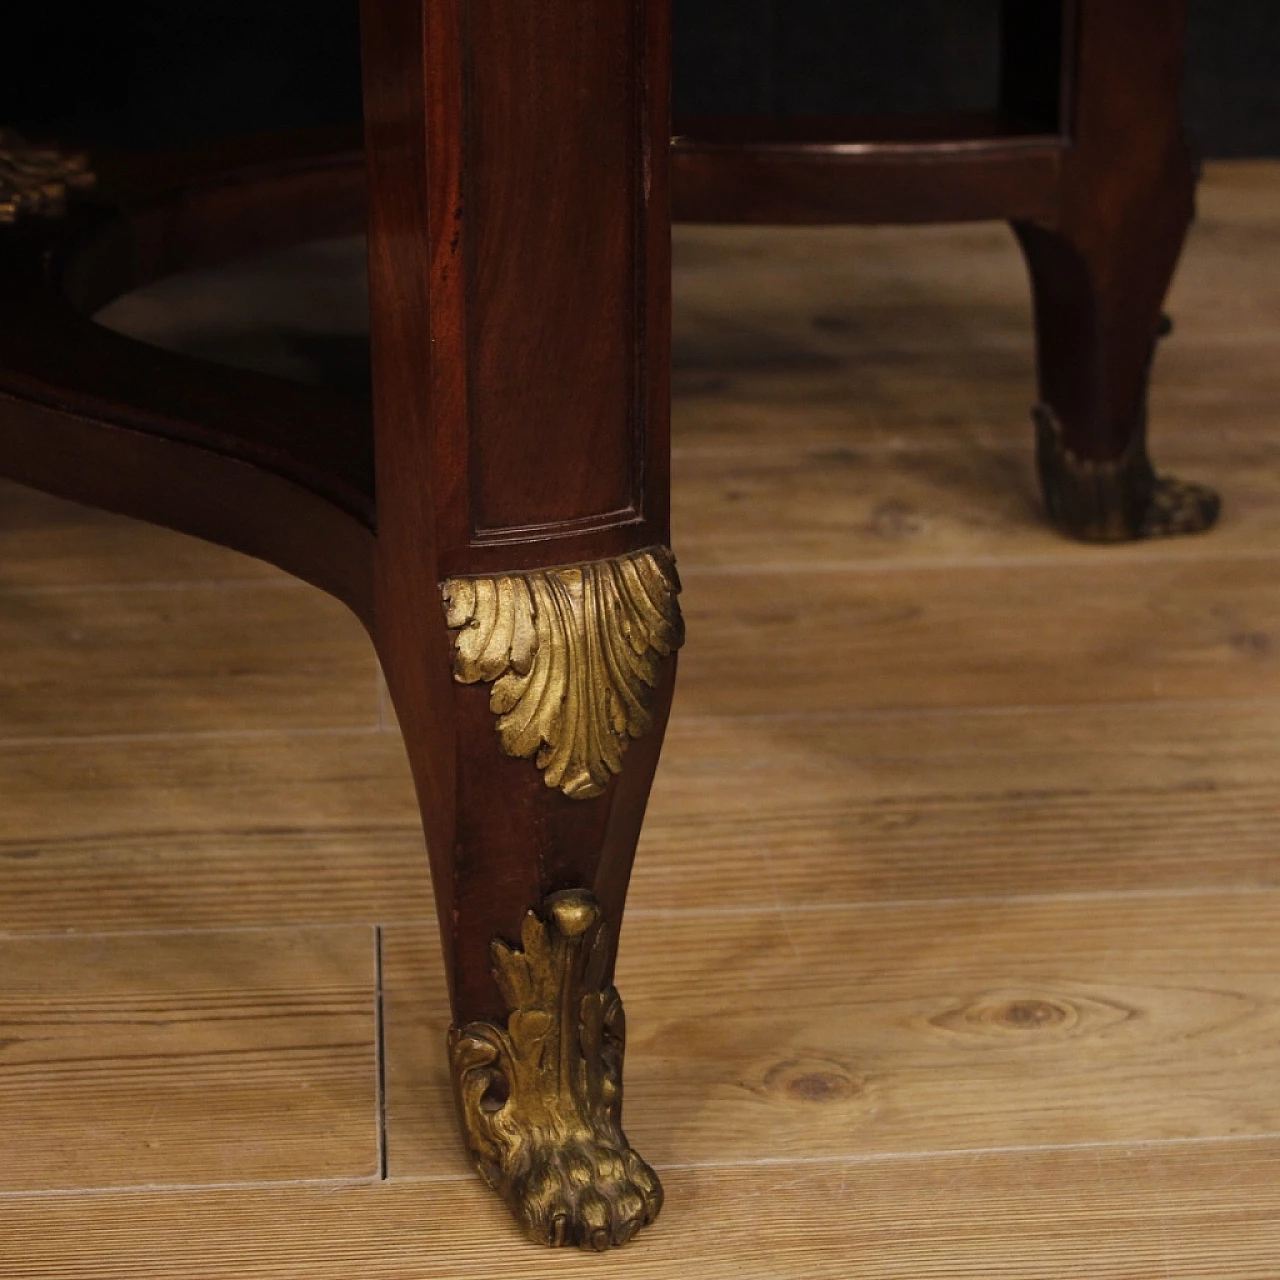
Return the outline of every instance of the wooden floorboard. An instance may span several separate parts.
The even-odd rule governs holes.
[[[705,715],[1097,704],[1273,697],[1280,693],[1280,560],[1240,558],[1182,561],[1122,557],[1085,564],[1021,564],[915,568],[857,575],[796,562],[794,568],[732,574],[700,573],[695,564],[685,574],[684,606],[690,637],[680,659],[681,707],[685,714]]]
[[[657,780],[628,901],[632,912],[659,912],[673,902],[712,903],[721,908],[1073,893],[1110,894],[1271,887],[1280,883],[1275,834],[1280,827],[1280,705],[1235,702],[1152,707],[1077,707],[993,712],[676,720]]]
[[[665,910],[671,903],[713,901],[720,908],[1068,893],[1136,893],[1276,886],[1280,878],[1274,847],[1280,819],[1280,709],[1274,704],[1232,701],[1147,707],[1084,707],[824,716],[677,717],[668,738],[642,841],[629,904],[633,915]],[[0,935],[293,926],[310,923],[430,921],[433,914],[414,792],[398,735],[363,730],[46,742],[0,747],[0,806],[7,818],[0,842]]]
[[[1226,515],[1213,536],[1103,550],[1061,541],[1044,526],[1032,484],[1029,416],[1034,390],[1025,271],[1003,227],[799,231],[687,227],[677,235],[674,521],[691,636],[636,872],[618,974],[628,1008],[627,1129],[668,1186],[663,1219],[631,1247],[602,1263],[532,1249],[465,1165],[445,1071],[443,978],[412,785],[368,641],[342,608],[270,569],[174,535],[0,485],[0,1280],[272,1280],[575,1275],[600,1264],[617,1277],[920,1280],[1275,1280],[1280,1273],[1280,860],[1280,516],[1280,165],[1211,165],[1152,389],[1153,447],[1160,466],[1221,487]],[[361,245],[346,241],[166,286],[117,307],[114,320],[142,336],[292,375],[361,379]]]
[[[0,749],[0,936],[37,933],[289,927],[313,923],[378,922],[432,917],[421,824],[401,740],[370,727],[354,731],[264,732],[13,743]]]
[[[710,329],[700,346],[677,344],[673,438],[677,483],[683,461],[696,455],[814,450],[842,457],[889,449],[925,448],[963,453],[1003,446],[1029,464],[1032,454],[1031,408],[1036,396],[1029,348],[955,354],[946,347],[899,353],[876,364],[859,361],[855,350],[826,366],[770,373],[752,351],[737,355],[720,349],[725,335]],[[1280,368],[1274,358],[1276,335],[1268,333],[1238,340],[1190,339],[1179,333],[1160,351],[1151,397],[1153,452],[1160,461],[1170,445],[1193,447],[1199,440],[1273,443],[1280,412]],[[963,474],[979,464],[958,457],[953,465]],[[956,307],[952,323],[965,325],[964,309]]]
[[[270,583],[164,584],[152,589],[131,587],[108,590],[18,591],[6,595],[0,614],[0,652],[23,654],[23,662],[0,666],[0,741],[164,731],[189,733],[225,729],[229,724],[241,729],[312,728],[376,724],[377,712],[376,664],[362,628],[341,605],[313,590]]]
[[[618,981],[628,1000],[628,1134],[659,1167],[1049,1145],[1280,1134],[1280,939],[1274,926],[1280,895],[1258,893],[1109,899],[1084,898],[903,904],[871,908],[806,908],[644,917],[624,930]],[[448,1023],[425,998],[441,985],[434,941],[426,929],[404,936],[389,929],[384,945],[390,1171],[396,1176],[424,1174],[461,1160],[449,1124],[452,1099],[439,1051]]]
[[[799,565],[901,568],[937,563],[1053,561],[1098,567],[1099,549],[1058,537],[1042,520],[1030,442],[909,443],[871,448],[864,446],[799,447],[782,437],[772,443],[686,450],[675,461],[684,482],[676,488],[672,527],[683,558],[701,573],[715,568],[748,570]],[[1145,564],[1234,555],[1275,557],[1280,551],[1280,446],[1266,440],[1237,441],[1225,452],[1221,441],[1207,431],[1194,438],[1177,435],[1160,449],[1161,464],[1175,474],[1208,483],[1228,496],[1224,518],[1212,539],[1168,539],[1105,552],[1112,561],[1131,558]]]
[[[277,570],[261,562],[163,529],[55,499],[7,481],[0,481],[0,594],[25,589],[46,592],[73,588],[208,581],[228,582],[249,581],[284,583]]]
[[[604,1272],[621,1280],[697,1277],[701,1280],[850,1280],[917,1280],[928,1276],[1003,1280],[1274,1280],[1280,1249],[1280,1142],[1269,1140],[996,1153],[860,1162],[779,1163],[736,1168],[666,1172],[667,1205],[658,1224],[635,1244],[601,1262],[568,1251],[532,1250],[493,1199],[473,1178],[353,1187],[236,1189],[14,1200],[3,1204],[9,1274],[24,1280],[81,1280],[86,1277],[168,1280],[177,1275],[213,1280],[350,1280],[447,1280],[504,1273],[541,1280]]]
[[[632,914],[660,912],[672,903],[713,901],[720,908],[1068,893],[1137,893],[1276,886],[1280,878],[1274,847],[1280,819],[1280,706],[1230,701],[1148,707],[1088,707],[851,715],[677,718],[669,734],[642,841],[630,899]],[[0,937],[83,930],[103,932],[423,921],[432,919],[426,859],[403,748],[395,734],[361,731],[63,741],[0,747],[0,805],[7,818],[0,844]]]
[[[373,931],[350,926],[338,929],[29,939],[0,941],[0,1131],[3,1138],[0,1190],[10,1192],[169,1184],[376,1176],[379,1168],[380,1121],[376,1079],[376,969]]]

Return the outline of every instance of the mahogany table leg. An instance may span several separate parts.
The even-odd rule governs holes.
[[[601,1248],[624,1242],[659,1212],[659,1179],[629,1147],[620,1126],[624,1026],[612,973],[629,872],[666,721],[682,632],[668,530],[670,258],[667,0],[619,4],[558,0],[516,7],[499,0],[364,0],[363,23],[377,500],[375,636],[420,793],[455,1020],[449,1047],[464,1138],[476,1165],[536,1241]]]
[[[1180,123],[1179,98],[1185,6],[1178,0],[1079,0],[1066,15],[1075,53],[1067,58],[1070,145],[1064,153],[1059,209],[1055,220],[1015,223],[1034,290],[1041,402],[1036,411],[1038,465],[1049,515],[1065,532],[1085,540],[1108,541],[1202,531],[1214,524],[1220,505],[1216,494],[1202,486],[1157,476],[1146,451],[1147,387],[1156,340],[1163,330],[1162,304],[1193,214],[1194,172]]]

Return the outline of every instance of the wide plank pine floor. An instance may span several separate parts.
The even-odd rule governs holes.
[[[683,228],[677,235],[675,526],[690,631],[673,722],[640,853],[619,970],[629,1012],[628,1129],[669,1187],[663,1219],[631,1247],[603,1261],[529,1247],[465,1164],[455,1132],[442,1046],[446,1015],[420,830],[400,742],[369,644],[343,608],[265,567],[183,537],[0,487],[0,1274],[3,1280],[403,1280],[494,1275],[813,1280],[1277,1280],[1280,1254],[1280,165],[1212,165],[1171,306],[1178,328],[1157,360],[1153,445],[1160,465],[1220,486],[1226,515],[1212,536],[1104,550],[1064,542],[1043,526],[1031,476],[1029,299],[1013,241],[1002,227],[797,231]],[[199,353],[355,386],[362,380],[359,244],[330,243],[155,288],[113,307],[112,324]]]

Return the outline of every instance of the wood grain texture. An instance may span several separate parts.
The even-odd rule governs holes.
[[[1007,892],[1096,894],[1276,886],[1273,831],[1280,817],[1280,735],[1273,703],[1227,702],[1206,708],[1168,703],[1145,710],[1093,707],[838,716],[679,719],[672,727],[651,803],[631,892],[632,910],[644,916],[682,900],[728,908],[984,896]],[[0,805],[7,818],[0,850],[0,934],[290,926],[309,923],[426,921],[432,916],[425,856],[403,750],[396,733],[285,733],[26,744],[0,748]]]
[[[957,228],[677,228],[675,240],[675,442],[677,462],[690,446],[765,443],[827,448],[921,439],[970,447],[976,439],[1004,438],[1025,447],[1035,380],[1025,273],[1013,239],[1003,226],[979,225]],[[1276,429],[1280,374],[1271,356],[1280,326],[1280,265],[1272,249],[1277,223],[1266,162],[1208,166],[1198,192],[1198,216],[1166,307],[1175,319],[1175,336],[1160,345],[1152,386],[1152,437],[1162,451],[1174,432],[1266,435]]]
[[[1179,330],[1160,355],[1155,403],[1161,457],[1223,486],[1227,521],[1206,540],[1090,554],[1051,541],[1030,509],[1024,415],[1031,393],[1019,265],[1002,232],[851,233],[823,259],[821,235],[801,254],[790,234],[760,233],[734,266],[738,232],[699,231],[717,265],[679,275],[686,337],[674,483],[691,643],[633,883],[619,976],[629,1015],[627,1130],[663,1173],[668,1205],[653,1231],[607,1264],[616,1275],[902,1280],[969,1275],[1014,1280],[1274,1280],[1280,1240],[1276,913],[1280,722],[1274,670],[1276,371],[1276,166],[1213,166],[1180,283]],[[158,532],[39,501],[13,507],[1,533],[6,701],[32,720],[0,741],[0,1004],[0,1118],[5,1136],[0,1244],[5,1280],[418,1278],[516,1269],[529,1277],[580,1274],[584,1260],[529,1250],[463,1158],[446,1083],[443,972],[403,749],[354,624],[272,573]],[[378,1181],[374,925],[382,924],[387,1182]],[[138,605],[158,582],[188,605],[167,615]],[[50,645],[57,625],[109,643]]]
[[[1280,881],[1273,840],[1280,812],[1280,734],[1274,702],[1151,707],[1085,707],[979,712],[675,720],[654,791],[631,891],[632,916],[660,913],[676,900],[723,910],[820,903],[891,903],[905,900],[1070,894],[1095,896],[1275,887]]]
[[[267,580],[275,573],[261,561],[233,554],[192,538],[67,502],[9,482],[0,482],[0,593],[16,589],[48,589],[165,582]]]
[[[6,817],[0,840],[0,936],[84,930],[93,932],[225,929],[430,918],[430,883],[416,802],[399,736],[378,732],[281,732],[139,735],[132,738],[11,744],[0,748],[0,809]]]
[[[685,714],[824,713],[856,710],[1063,704],[1268,697],[1280,691],[1274,628],[1280,615],[1280,583],[1270,560],[1141,561],[1118,557],[1101,569],[1085,563],[1038,565],[985,563],[958,575],[949,567],[851,576],[798,562],[787,570],[702,575],[686,565],[683,602],[689,633],[681,667],[681,698]]]
[[[586,12],[576,0],[552,0],[535,11],[508,12],[493,0],[422,5],[419,0],[364,0],[361,25],[367,172],[372,395],[378,519],[371,632],[403,734],[421,806],[457,1022],[504,1017],[507,1005],[490,969],[490,942],[558,886],[590,886],[610,924],[617,923],[670,703],[674,658],[656,674],[650,727],[605,795],[573,805],[543,785],[537,771],[501,753],[483,688],[462,688],[451,676],[452,637],[441,624],[440,583],[456,577],[491,577],[614,558],[669,543],[670,259],[669,0],[648,0]]]
[[[1273,924],[1274,895],[1171,896],[895,904],[877,908],[804,908],[644,917],[624,933],[617,980],[628,1010],[627,1132],[657,1167],[963,1150],[1272,1134],[1280,1130],[1280,1108],[1274,1104],[1280,962]],[[443,1122],[452,1100],[443,1066],[434,1066],[446,1024],[426,1013],[423,996],[440,985],[429,935],[403,941],[395,929],[386,938],[389,1152],[393,1176],[418,1175],[450,1165],[457,1143]]]
[[[115,1186],[374,1176],[378,1167],[374,939],[372,930],[352,927],[332,930],[147,935],[127,937],[8,940],[0,944],[0,1124],[5,1150],[0,1185],[5,1192]]]
[[[464,191],[456,230],[463,236],[459,269],[468,275],[467,334],[471,516],[476,537],[594,517],[598,523],[641,512],[644,496],[640,472],[648,398],[641,384],[649,362],[644,259],[649,137],[644,24],[648,5],[622,4],[588,15],[572,4],[513,11],[496,0],[474,0],[468,8],[462,52],[467,127],[459,136]],[[660,422],[668,410],[654,406]],[[555,324],[535,322],[553,314]]]
[[[1271,1280],[1280,1243],[1280,1149],[1274,1140],[999,1154],[705,1170],[663,1170],[669,1200],[660,1223],[641,1241],[610,1259],[608,1274],[628,1280],[678,1275],[733,1280],[745,1274],[760,1280],[846,1280],[852,1272],[869,1280],[916,1280],[923,1276],[980,1276],[1011,1280],[1205,1280]],[[339,1280],[356,1270],[373,1280],[432,1280],[508,1269],[523,1240],[496,1201],[471,1177],[460,1181],[401,1182],[380,1186],[201,1191],[14,1201],[4,1204],[6,1230],[20,1280],[74,1280],[111,1270],[144,1280],[167,1280],[176,1274],[231,1280],[250,1274],[272,1280]],[[520,1254],[520,1276],[550,1279],[582,1276],[584,1260],[561,1251],[530,1251]]]
[[[900,440],[877,447],[850,444],[847,431],[843,444],[834,439],[826,446],[733,444],[720,448],[691,448],[676,456],[682,482],[675,491],[673,533],[684,557],[698,567],[865,566],[918,566],[930,560],[972,563],[989,557],[1003,568],[1015,558],[1097,565],[1097,550],[1057,536],[1044,522],[1029,447],[980,439],[964,443]],[[1280,449],[1265,439],[1236,441],[1228,453],[1208,429],[1197,437],[1175,436],[1161,447],[1161,458],[1175,474],[1193,474],[1231,495],[1231,505],[1210,547],[1198,546],[1186,539],[1164,539],[1115,550],[1116,557],[1146,564],[1191,558],[1265,554],[1280,541]]]
[[[25,654],[22,666],[6,665],[0,673],[0,739],[169,731],[195,732],[217,730],[231,723],[247,728],[372,726],[377,720],[376,662],[358,622],[340,605],[312,591],[277,580],[213,585],[183,583],[94,592],[11,591],[0,600],[0,649]],[[62,710],[74,706],[72,721]]]

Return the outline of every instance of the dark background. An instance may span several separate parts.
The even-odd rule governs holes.
[[[355,0],[14,0],[18,13],[3,20],[4,66],[0,74],[0,121],[36,134],[57,133],[92,141],[155,147],[213,135],[359,119],[358,37]],[[994,104],[998,0],[675,0],[676,111],[802,114],[988,106]],[[1280,155],[1280,0],[1191,0],[1185,113],[1195,144],[1207,155]]]

